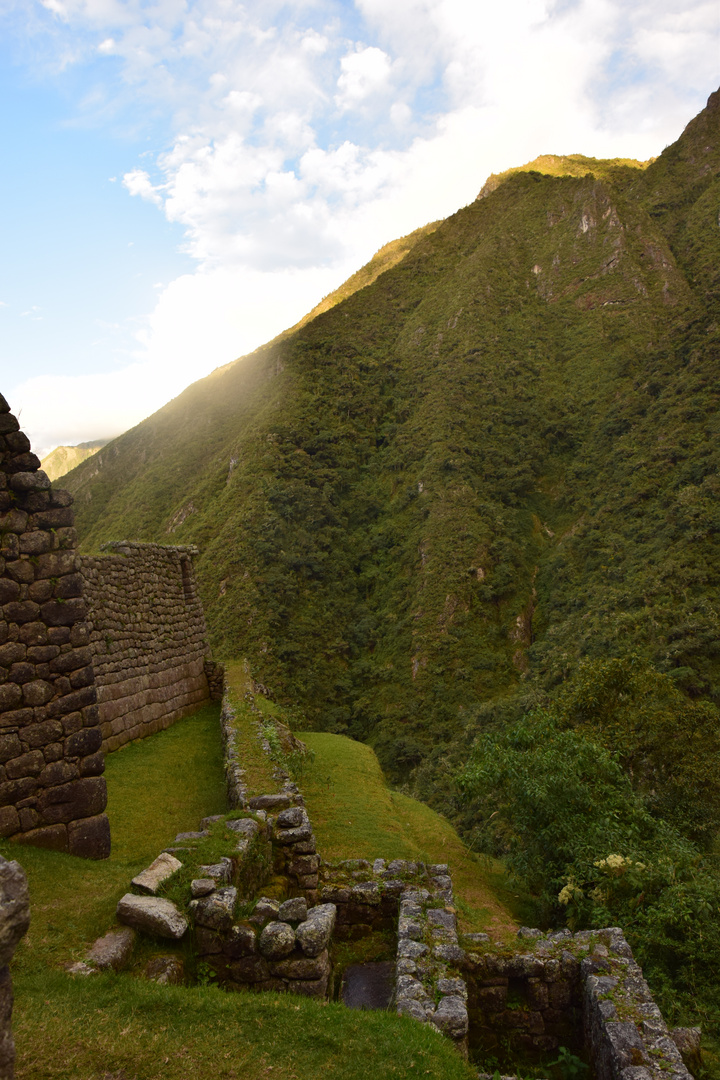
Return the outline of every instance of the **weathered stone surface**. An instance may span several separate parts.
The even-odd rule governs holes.
[[[67,826],[68,848],[70,853],[80,857],[96,859],[103,859],[109,857],[111,849],[110,824],[105,813],[70,822]]]
[[[330,968],[329,952],[325,950],[315,957],[308,957],[296,950],[283,960],[271,962],[269,968],[272,975],[290,979],[315,980],[329,976]]]
[[[153,862],[150,866],[137,875],[132,880],[132,885],[145,893],[156,894],[160,886],[182,867],[182,862],[169,853],[162,852]]]
[[[337,907],[333,904],[321,904],[309,909],[307,919],[296,928],[296,934],[298,943],[305,954],[312,957],[319,955],[329,945],[335,924],[337,913]]]
[[[243,819],[235,819],[227,821],[226,826],[229,830],[234,832],[246,839],[250,840],[257,836],[259,832],[259,826],[258,822],[251,818],[245,818]]]
[[[27,931],[30,921],[30,911],[27,878],[21,866],[15,861],[9,861],[0,855],[0,968],[4,968],[10,961],[19,942]]]
[[[195,923],[219,931],[227,931],[232,927],[235,906],[237,899],[237,888],[230,886],[226,886],[197,901],[197,906],[195,910]]]
[[[309,823],[296,828],[276,829],[274,836],[276,842],[285,845],[295,844],[304,841],[308,841],[312,836],[312,831]]]
[[[445,1034],[456,1040],[462,1040],[467,1036],[469,1025],[468,1013],[464,999],[459,996],[449,995],[442,997],[432,1018],[432,1022]]]
[[[117,906],[117,916],[120,922],[154,936],[172,939],[181,939],[188,928],[188,922],[175,905],[167,899],[149,896],[137,896],[128,893],[123,896]]]
[[[181,985],[184,981],[184,967],[182,959],[177,955],[154,957],[148,962],[143,971],[143,976],[150,981],[163,985]]]
[[[286,809],[293,805],[291,796],[283,794],[266,794],[251,798],[248,804],[251,809],[256,810],[260,809],[272,811],[277,811]]]
[[[232,878],[232,861],[227,857],[223,857],[219,863],[213,864],[207,864],[199,866],[199,870],[202,872],[204,877],[211,878],[218,884],[223,883],[229,884]]]
[[[308,823],[308,816],[306,811],[301,807],[293,806],[280,812],[277,817],[275,826],[279,829],[286,829],[295,828]]]
[[[203,877],[205,878],[193,879],[191,882],[191,896],[194,898],[200,898],[206,896],[215,890],[217,883],[213,878]]]
[[[251,922],[261,925],[268,921],[277,919],[280,905],[278,901],[267,897],[261,896],[257,902],[250,917]]]
[[[101,969],[111,968],[118,971],[126,966],[131,956],[135,940],[135,933],[129,926],[109,931],[102,937],[96,940],[86,957],[86,961]]]
[[[238,958],[254,954],[257,950],[257,941],[255,933],[251,928],[244,926],[233,926],[226,938],[224,949],[225,954],[233,958]]]
[[[295,897],[286,901],[280,905],[277,916],[278,920],[283,922],[298,923],[305,921],[308,913],[307,906],[307,900],[303,897]]]
[[[289,924],[282,922],[270,922],[263,928],[258,941],[258,947],[260,952],[266,959],[271,960],[279,959],[291,953],[295,947],[296,939],[296,933]]]

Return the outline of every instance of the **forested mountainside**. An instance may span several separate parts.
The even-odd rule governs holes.
[[[720,472],[720,91],[673,145],[651,163],[548,157],[489,180],[473,205],[388,247],[296,328],[195,385],[67,475],[84,549],[120,538],[199,544],[197,568],[217,657],[243,657],[296,725],[348,733],[373,744],[391,781],[406,784],[457,821],[475,848],[500,854],[534,895],[544,923],[624,927],[667,1014],[720,1030],[720,841]]]
[[[673,146],[651,165],[549,157],[490,181],[477,201],[406,243],[399,263],[293,333],[207,377],[68,475],[85,549],[115,537],[200,544],[198,570],[216,652],[250,657],[256,675],[278,699],[293,703],[310,724],[370,739],[393,777],[407,776],[434,745],[454,738],[489,700],[551,687],[571,674],[580,657],[611,657],[637,652],[694,698],[720,694],[720,634],[716,548],[718,475],[717,396],[720,163],[718,93]]]

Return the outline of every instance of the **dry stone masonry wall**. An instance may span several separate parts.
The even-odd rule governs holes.
[[[105,815],[106,791],[91,653],[70,493],[54,490],[4,398],[0,394],[0,835],[93,858],[107,857],[110,849],[109,825]]]
[[[197,592],[192,560],[197,551],[195,547],[172,547],[124,541],[105,545],[102,555],[81,557],[90,628],[90,638],[104,751],[114,751],[127,742],[150,735],[166,727],[211,696],[222,697],[222,679],[210,658],[204,614]]]

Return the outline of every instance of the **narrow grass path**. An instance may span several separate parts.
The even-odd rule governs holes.
[[[66,961],[82,957],[89,943],[113,924],[116,902],[134,874],[156,856],[178,831],[196,828],[202,816],[226,809],[217,705],[211,705],[153,737],[126,747],[107,758],[107,772],[113,848],[111,859],[96,863],[8,842],[0,844],[2,855],[19,860],[29,876],[32,924],[12,963],[15,998],[13,1026],[17,1049],[16,1080],[190,1080],[200,1074],[220,1080],[315,1080],[321,1074],[337,1080],[372,1080],[383,1076],[407,1080],[420,1076],[448,1080],[469,1080],[474,1074],[449,1043],[428,1028],[390,1013],[357,1013],[339,1005],[273,994],[227,993],[213,986],[161,987],[126,973],[72,978],[61,969]]]
[[[485,858],[479,858],[466,848],[449,822],[423,803],[388,788],[376,757],[371,747],[342,736],[325,733],[303,732],[301,737],[314,753],[314,761],[306,766],[300,782],[322,856],[329,860],[349,858],[400,858],[448,864],[451,869],[461,929],[468,931],[484,930],[502,941],[514,937],[523,911],[522,897],[516,896],[508,887],[501,864]]]

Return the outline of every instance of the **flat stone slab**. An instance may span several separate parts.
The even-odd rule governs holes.
[[[345,971],[341,989],[341,1000],[347,1007],[355,1009],[382,1010],[389,1008],[394,993],[394,964],[389,962],[376,962],[350,965]]]
[[[144,892],[154,895],[162,884],[174,873],[184,865],[170,853],[162,852],[149,867],[132,879],[132,885]]]
[[[129,893],[124,895],[118,903],[116,912],[118,920],[124,924],[152,935],[175,940],[182,938],[188,927],[188,923],[175,904],[166,899],[150,896],[138,896]]]
[[[95,941],[86,957],[86,961],[101,969],[111,969],[118,971],[124,968],[131,956],[136,936],[134,930],[129,927],[109,931],[103,936]]]

